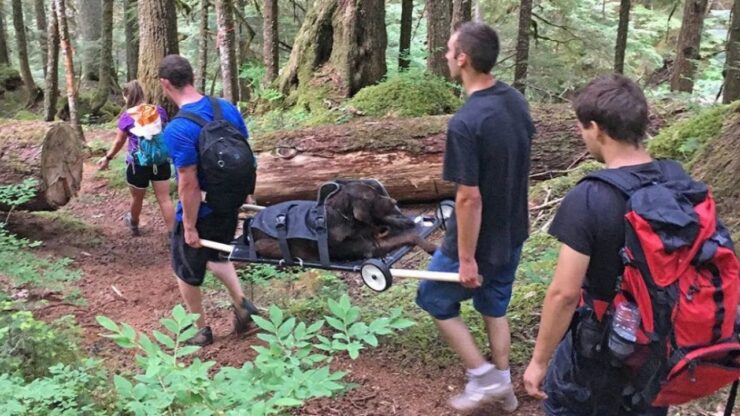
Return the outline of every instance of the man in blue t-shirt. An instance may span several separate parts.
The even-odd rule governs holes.
[[[176,223],[171,240],[171,261],[183,299],[190,312],[201,315],[196,323],[200,331],[187,342],[202,346],[213,343],[212,330],[206,323],[202,302],[200,287],[208,268],[226,286],[233,301],[235,312],[234,328],[236,333],[244,333],[250,328],[251,316],[258,311],[244,296],[233,264],[220,258],[218,252],[201,246],[200,238],[229,244],[234,236],[238,218],[238,212],[223,214],[213,212],[202,199],[202,193],[208,190],[207,179],[198,168],[199,157],[198,144],[201,127],[190,119],[174,117],[164,130],[164,138],[176,170],[179,199],[176,215]],[[164,92],[180,109],[194,114],[211,122],[215,116],[209,98],[201,95],[193,85],[193,70],[188,60],[178,55],[168,55],[160,62],[159,73],[160,83]],[[224,119],[237,128],[247,138],[249,133],[238,109],[226,100],[218,99]]]

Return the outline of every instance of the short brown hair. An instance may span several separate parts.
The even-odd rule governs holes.
[[[646,99],[642,91],[637,84],[628,78],[617,74],[613,74],[594,79],[581,90],[576,99],[574,105],[577,117],[583,126],[589,126],[593,121],[614,140],[625,142],[638,146],[645,137],[648,124],[648,107]]]
[[[466,22],[458,27],[455,32],[457,35],[456,55],[462,52],[466,54],[470,58],[472,67],[477,71],[481,73],[489,73],[496,63],[499,52],[499,39],[496,32],[493,28],[486,24],[478,22]]]
[[[167,79],[171,83],[173,87],[180,89],[188,85],[193,85],[194,81],[194,73],[191,65],[187,59],[177,54],[172,54],[164,57],[160,63],[159,68],[159,78]]]
[[[122,89],[122,93],[126,100],[126,104],[129,108],[134,107],[145,102],[145,95],[142,87],[137,80],[132,80],[124,85]]]

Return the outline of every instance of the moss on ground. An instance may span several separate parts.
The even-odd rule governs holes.
[[[733,111],[740,108],[740,101],[731,104],[719,106],[714,106],[699,112],[694,116],[663,129],[659,134],[648,142],[648,149],[655,158],[668,158],[691,164],[694,157],[711,139],[718,136],[722,128],[724,119]]]
[[[451,86],[442,78],[411,71],[394,76],[377,85],[366,87],[359,91],[351,101],[350,105],[359,111],[370,116],[415,117],[429,115],[449,114],[455,111],[462,105],[462,101],[454,95]]]

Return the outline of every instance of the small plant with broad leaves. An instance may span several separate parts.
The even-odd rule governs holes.
[[[2,224],[7,224],[8,221],[13,210],[19,206],[29,202],[36,195],[36,186],[38,185],[38,181],[33,178],[28,178],[19,184],[6,185],[0,186],[0,206],[5,206],[9,207],[5,220]]]
[[[114,381],[122,410],[137,415],[183,414],[196,415],[234,414],[256,416],[283,414],[290,408],[300,406],[309,398],[328,397],[348,388],[342,381],[346,373],[330,371],[329,364],[335,354],[346,352],[354,359],[365,345],[378,346],[378,337],[409,326],[414,323],[400,317],[400,311],[393,311],[390,317],[379,318],[369,324],[360,321],[360,310],[352,305],[345,294],[339,301],[330,301],[331,316],[324,317],[334,331],[324,331],[324,319],[308,325],[284,314],[276,305],[270,308],[267,317],[253,317],[255,323],[263,332],[257,336],[266,345],[252,345],[257,354],[253,362],[247,362],[240,368],[222,367],[212,376],[209,371],[216,363],[212,361],[203,362],[197,356],[187,365],[182,361],[198,351],[199,347],[182,345],[184,341],[193,336],[197,330],[192,326],[198,316],[189,314],[179,305],[173,309],[171,318],[162,319],[161,323],[169,333],[154,331],[154,340],[125,324],[118,325],[107,317],[98,316],[98,322],[111,333],[105,334],[123,348],[136,349],[142,354],[135,359],[143,372],[132,377],[116,375]]]

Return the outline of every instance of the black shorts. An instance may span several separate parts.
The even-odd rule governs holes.
[[[169,162],[154,166],[143,166],[133,163],[129,163],[126,170],[127,183],[132,187],[140,189],[144,189],[148,188],[150,181],[166,181],[170,179],[171,175],[171,168]]]
[[[219,256],[219,251],[203,247],[199,248],[194,248],[186,244],[184,237],[184,229],[182,221],[177,221],[171,240],[171,261],[173,269],[178,278],[191,286],[200,286],[204,279],[207,262],[224,262]],[[225,215],[212,213],[204,218],[198,219],[196,227],[200,238],[227,244],[232,242],[236,229],[239,214],[235,211],[233,215]]]

